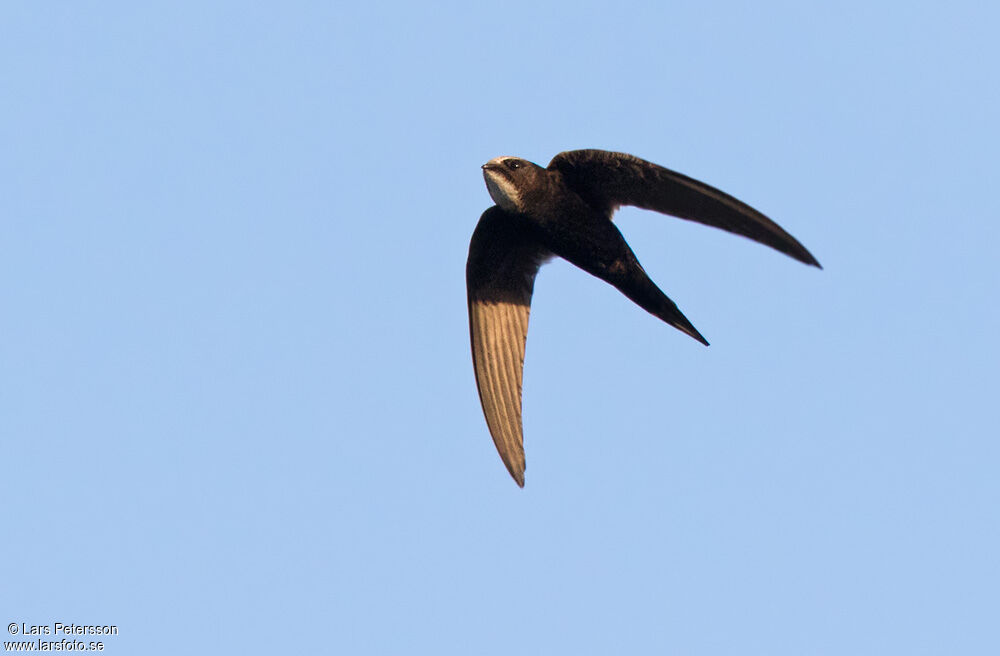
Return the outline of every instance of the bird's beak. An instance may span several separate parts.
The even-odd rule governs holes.
[[[488,162],[480,167],[484,170],[492,170],[500,168],[499,164],[496,163],[491,161],[492,162]]]

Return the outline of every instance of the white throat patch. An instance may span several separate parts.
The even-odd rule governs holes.
[[[516,187],[502,174],[488,169],[484,171],[484,178],[490,195],[496,204],[506,211],[515,212],[520,212],[520,195]]]

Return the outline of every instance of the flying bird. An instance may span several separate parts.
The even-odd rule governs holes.
[[[496,157],[482,166],[487,189],[496,205],[484,211],[471,238],[466,272],[471,343],[475,376],[485,418],[500,457],[519,487],[524,485],[525,462],[521,411],[523,362],[534,281],[541,264],[556,255],[609,283],[646,311],[707,346],[707,341],[669,298],[651,280],[612,221],[612,214],[622,205],[637,206],[722,229],[760,242],[804,263],[821,268],[819,263],[801,243],[762,213],[716,188],[628,154],[588,149],[560,153],[544,168],[518,157]]]

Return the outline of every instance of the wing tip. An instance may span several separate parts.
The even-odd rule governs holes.
[[[524,464],[523,455],[519,462],[508,462],[506,458],[503,459],[509,473],[519,488],[523,488],[525,484],[525,464]]]
[[[506,469],[519,487],[523,488],[525,483],[525,475],[526,463],[520,429],[518,430],[517,441],[513,443],[507,440],[498,439],[497,434],[493,434],[495,446]]]
[[[807,265],[815,267],[822,270],[822,266],[812,253],[800,243],[796,242],[794,245],[797,247],[792,250],[784,252],[790,256]]]

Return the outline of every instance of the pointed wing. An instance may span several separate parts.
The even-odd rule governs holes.
[[[594,207],[609,212],[621,205],[631,205],[694,221],[744,236],[773,248],[807,264],[820,267],[819,263],[805,247],[777,224],[758,211],[724,192],[691,178],[628,154],[597,150],[578,150],[559,153],[551,161],[547,169],[561,172],[568,185]]]
[[[495,445],[506,467],[519,486],[523,487],[525,466],[521,410],[523,362],[534,280],[540,265],[549,253],[537,242],[532,226],[521,217],[494,206],[482,215],[471,239],[466,271],[471,342],[475,376],[484,414]]]

